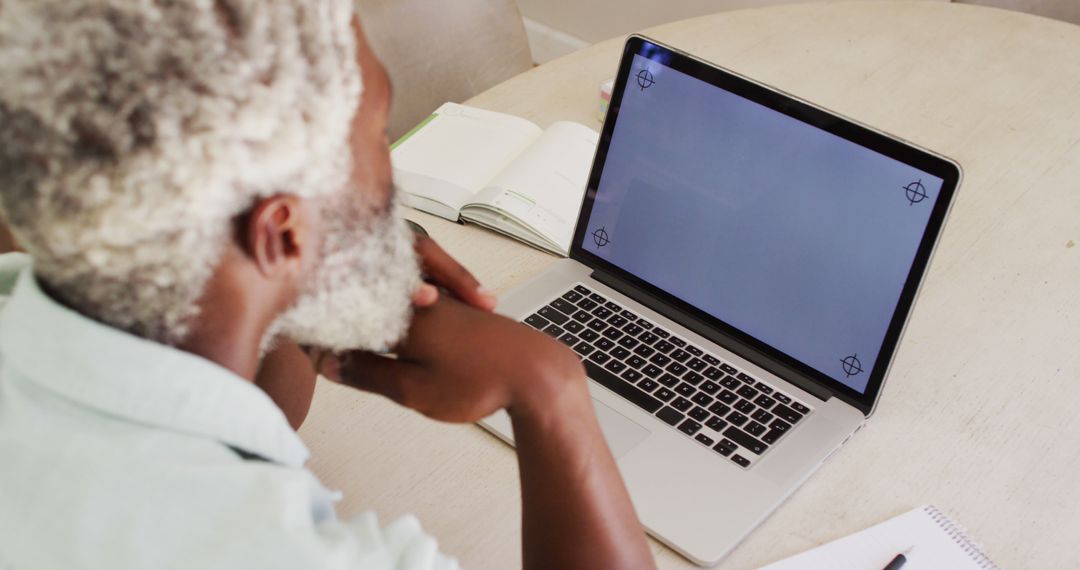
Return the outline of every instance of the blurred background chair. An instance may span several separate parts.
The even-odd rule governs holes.
[[[434,2],[430,0],[357,0],[357,7],[367,36],[374,50],[386,67],[393,83],[394,91],[389,127],[389,138],[393,142],[446,101],[460,102],[532,67],[532,58],[521,15],[514,0],[454,0],[450,2]]]

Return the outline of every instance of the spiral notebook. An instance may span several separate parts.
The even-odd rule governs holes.
[[[760,570],[882,570],[899,553],[910,549],[903,570],[921,570],[938,569],[963,570],[967,569],[998,570],[996,566],[968,536],[964,530],[945,514],[933,506],[923,506],[877,525],[798,555],[764,567]]]

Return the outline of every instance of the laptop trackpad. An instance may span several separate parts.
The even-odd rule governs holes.
[[[601,402],[593,398],[593,403],[600,426],[611,451],[616,459],[620,458],[647,438],[651,432],[647,429]]]

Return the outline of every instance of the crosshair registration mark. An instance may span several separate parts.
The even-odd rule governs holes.
[[[636,75],[637,83],[642,91],[650,87],[655,84],[654,75],[646,68],[639,71]]]
[[[843,370],[847,378],[849,378],[862,372],[861,363],[856,354],[848,356],[841,360]]]
[[[928,197],[924,186],[919,178],[919,181],[912,182],[904,187],[906,197],[909,201],[909,206],[913,205],[922,201]]]
[[[606,246],[610,243],[609,235],[606,231],[605,227],[601,227],[593,232],[592,235],[594,243],[598,248]]]

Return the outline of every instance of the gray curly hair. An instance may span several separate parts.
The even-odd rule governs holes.
[[[23,247],[34,257],[34,273],[64,301],[104,323],[172,345],[184,339],[197,312],[196,302],[220,257],[232,220],[260,198],[282,193],[310,197],[335,193],[346,184],[350,161],[347,139],[361,90],[349,0],[0,0],[0,210]]]

